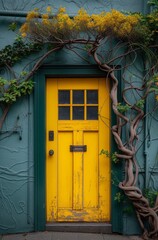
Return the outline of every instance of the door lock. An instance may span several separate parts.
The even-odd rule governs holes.
[[[54,131],[50,130],[52,131],[49,131],[49,141],[54,141]]]
[[[49,156],[53,156],[54,154],[54,150],[50,149],[52,150],[49,150]]]

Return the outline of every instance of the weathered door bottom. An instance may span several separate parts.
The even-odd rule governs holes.
[[[47,223],[46,226],[46,230],[49,231],[66,232],[73,232],[90,233],[106,233],[108,234],[112,232],[112,227],[110,223]]]

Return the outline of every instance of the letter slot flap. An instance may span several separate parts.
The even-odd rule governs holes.
[[[87,145],[70,145],[70,152],[86,152],[87,150]]]

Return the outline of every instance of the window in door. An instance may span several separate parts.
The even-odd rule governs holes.
[[[58,119],[61,120],[98,120],[98,90],[93,90],[87,89],[89,90],[59,90],[58,93]]]

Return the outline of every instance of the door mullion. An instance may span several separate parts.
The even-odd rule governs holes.
[[[73,107],[72,106],[72,90],[70,90],[70,120],[72,120],[72,113],[73,115],[72,111]]]
[[[82,152],[73,152],[73,210],[79,210],[83,209],[83,163],[84,153]],[[83,131],[76,130],[75,132],[74,130],[74,145],[83,145]]]
[[[84,120],[88,119],[87,118],[87,106],[86,108],[87,104],[86,98],[87,99],[86,95],[87,91],[85,89],[84,92]]]

